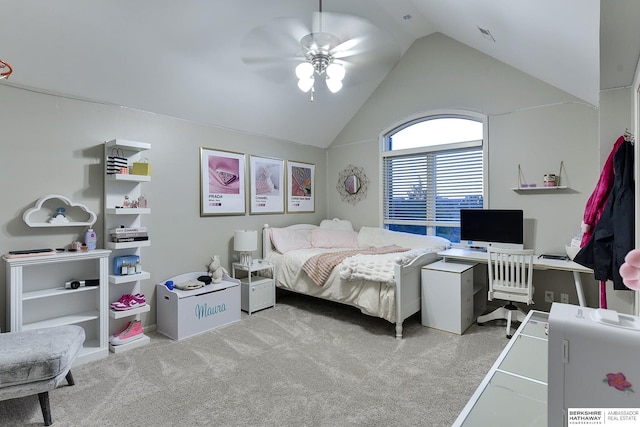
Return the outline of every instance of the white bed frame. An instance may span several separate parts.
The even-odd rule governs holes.
[[[404,265],[395,264],[395,298],[396,320],[395,325],[396,338],[401,339],[403,332],[403,323],[405,319],[421,310],[421,271],[422,267],[438,260],[437,254],[434,252],[421,255]],[[264,225],[263,232],[263,257],[266,258],[271,252],[275,251],[271,241],[268,223]],[[319,226],[311,224],[296,224],[284,228],[292,230],[316,229]],[[352,305],[343,301],[331,299],[333,301],[345,304]],[[280,287],[277,280],[275,280],[276,286]],[[288,288],[284,289],[295,292]]]

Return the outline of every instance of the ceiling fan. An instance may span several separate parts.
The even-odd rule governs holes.
[[[377,27],[363,18],[347,14],[322,11],[322,0],[319,0],[318,11],[313,13],[312,19],[308,21],[298,18],[277,18],[252,30],[243,41],[243,62],[256,72],[264,77],[278,82],[291,81],[293,76],[297,77],[299,90],[310,93],[313,102],[317,80],[324,80],[329,91],[335,93],[341,90],[344,83],[353,84],[357,83],[358,67],[366,68],[378,64],[394,64],[400,56],[400,49],[392,39]]]

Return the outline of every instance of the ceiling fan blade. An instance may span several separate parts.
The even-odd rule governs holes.
[[[300,43],[300,39],[310,31],[300,20],[292,18],[277,18],[265,24],[255,28],[248,33],[243,40],[241,46],[243,59],[262,56],[266,54],[274,56],[289,56],[297,54],[301,50]]]
[[[367,35],[374,33],[378,30],[373,24],[363,18],[352,15],[332,12],[323,12],[320,14],[314,11],[311,28],[313,32],[325,32],[330,33],[336,36],[342,41],[344,41],[358,36]]]
[[[365,41],[365,37],[356,37],[342,42],[341,44],[332,49],[330,53],[336,58],[345,58],[354,55],[358,50],[363,51],[357,47]]]

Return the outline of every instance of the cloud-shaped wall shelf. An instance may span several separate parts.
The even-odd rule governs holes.
[[[93,226],[97,219],[97,215],[88,209],[85,205],[73,202],[66,197],[59,195],[45,195],[38,200],[33,208],[26,210],[23,215],[23,219],[26,224],[31,227],[58,227],[81,226]],[[56,215],[57,208],[64,208],[65,215]]]

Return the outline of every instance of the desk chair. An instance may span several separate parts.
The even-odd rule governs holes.
[[[534,303],[532,298],[533,292],[532,280],[533,270],[533,250],[516,250],[488,247],[488,275],[489,281],[488,300],[492,301],[495,298],[508,301],[508,303],[488,314],[478,317],[477,321],[479,325],[492,320],[503,319],[507,320],[506,331],[506,338],[512,338],[511,325],[512,319],[521,323],[527,314],[512,303],[515,301],[530,304]]]

